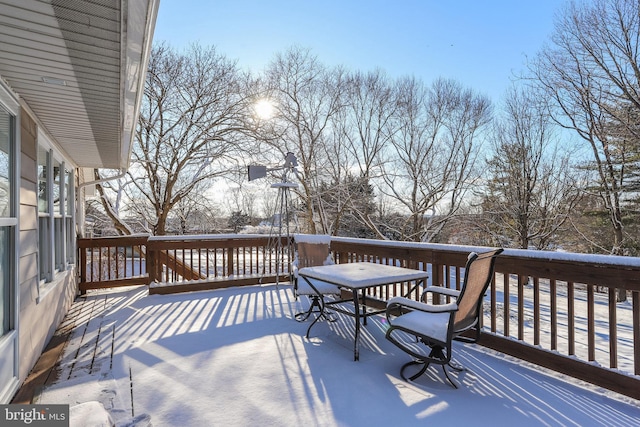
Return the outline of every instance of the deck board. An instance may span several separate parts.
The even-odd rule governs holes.
[[[73,303],[30,373],[12,400],[13,404],[26,404],[33,403],[43,388],[48,385],[56,383],[60,379],[69,379],[100,372],[108,371],[111,367],[115,324],[108,322],[103,322],[104,315],[118,298],[111,298],[103,291],[94,291],[78,297]]]

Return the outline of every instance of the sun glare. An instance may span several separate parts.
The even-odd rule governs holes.
[[[256,116],[260,119],[265,120],[269,119],[274,116],[275,112],[275,107],[272,101],[265,99],[260,99],[255,103],[254,108]]]

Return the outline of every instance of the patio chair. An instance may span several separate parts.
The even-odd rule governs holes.
[[[317,313],[315,320],[310,326],[307,332],[307,337],[311,328],[316,322],[322,318],[332,321],[335,320],[328,316],[325,310],[324,297],[328,295],[336,295],[340,294],[340,289],[336,286],[332,284],[313,279],[299,279],[298,274],[298,270],[307,267],[335,264],[330,253],[330,245],[331,237],[327,235],[313,235],[295,234],[294,239],[296,247],[296,252],[294,260],[292,264],[292,271],[294,278],[294,291],[296,299],[299,295],[306,295],[312,300],[308,310],[296,314],[295,317],[297,321],[304,321],[310,317],[312,313]]]
[[[452,362],[452,339],[467,342],[476,342],[480,335],[483,297],[494,276],[495,258],[504,250],[502,248],[480,254],[471,253],[467,261],[461,291],[438,286],[430,286],[423,291],[420,302],[402,297],[394,297],[387,302],[386,315],[390,327],[385,334],[387,339],[414,358],[415,359],[402,366],[400,373],[404,380],[413,381],[425,373],[430,364],[441,365],[448,381],[457,388],[447,372],[446,365],[457,371],[464,371],[463,367]],[[441,304],[433,304],[433,298],[437,295],[442,295],[454,300]],[[409,378],[405,376],[406,367],[419,365],[418,372]],[[432,302],[428,303],[428,294],[432,294]]]

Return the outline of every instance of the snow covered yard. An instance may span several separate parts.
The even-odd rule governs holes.
[[[640,424],[640,402],[569,379],[475,345],[456,343],[454,358],[469,370],[454,377],[461,386],[457,390],[447,385],[441,371],[435,367],[415,383],[404,382],[399,376],[399,368],[409,358],[384,338],[385,318],[375,317],[362,329],[360,361],[353,362],[353,319],[340,316],[336,323],[321,322],[312,329],[310,341],[304,338],[308,323],[298,323],[292,317],[307,301],[294,301],[290,286],[281,284],[172,295],[148,295],[145,287],[90,292],[77,302],[88,317],[74,325],[71,338],[61,360],[58,381],[41,391],[35,403],[67,403],[72,405],[97,400],[107,408],[118,426],[217,426],[271,425],[275,426],[312,425],[334,426],[423,425],[430,423],[448,425],[581,425],[626,426]]]

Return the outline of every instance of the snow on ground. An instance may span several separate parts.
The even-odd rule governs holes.
[[[311,330],[311,340],[304,337],[308,324],[296,322],[292,317],[307,301],[295,301],[290,287],[283,284],[237,288],[185,294],[148,296],[144,287],[121,290],[98,324],[113,326],[112,359],[98,368],[64,379],[41,392],[38,403],[79,403],[98,400],[107,408],[118,426],[246,426],[250,425],[279,426],[313,425],[318,426],[461,425],[525,426],[538,425],[561,426],[621,426],[640,425],[640,402],[580,383],[475,345],[456,343],[454,359],[468,369],[461,374],[451,374],[461,386],[456,390],[448,384],[439,368],[433,367],[415,383],[408,383],[399,378],[399,368],[410,358],[384,338],[386,322],[383,317],[372,318],[363,330],[359,362],[353,362],[353,319],[341,316],[334,323],[320,322]]]

